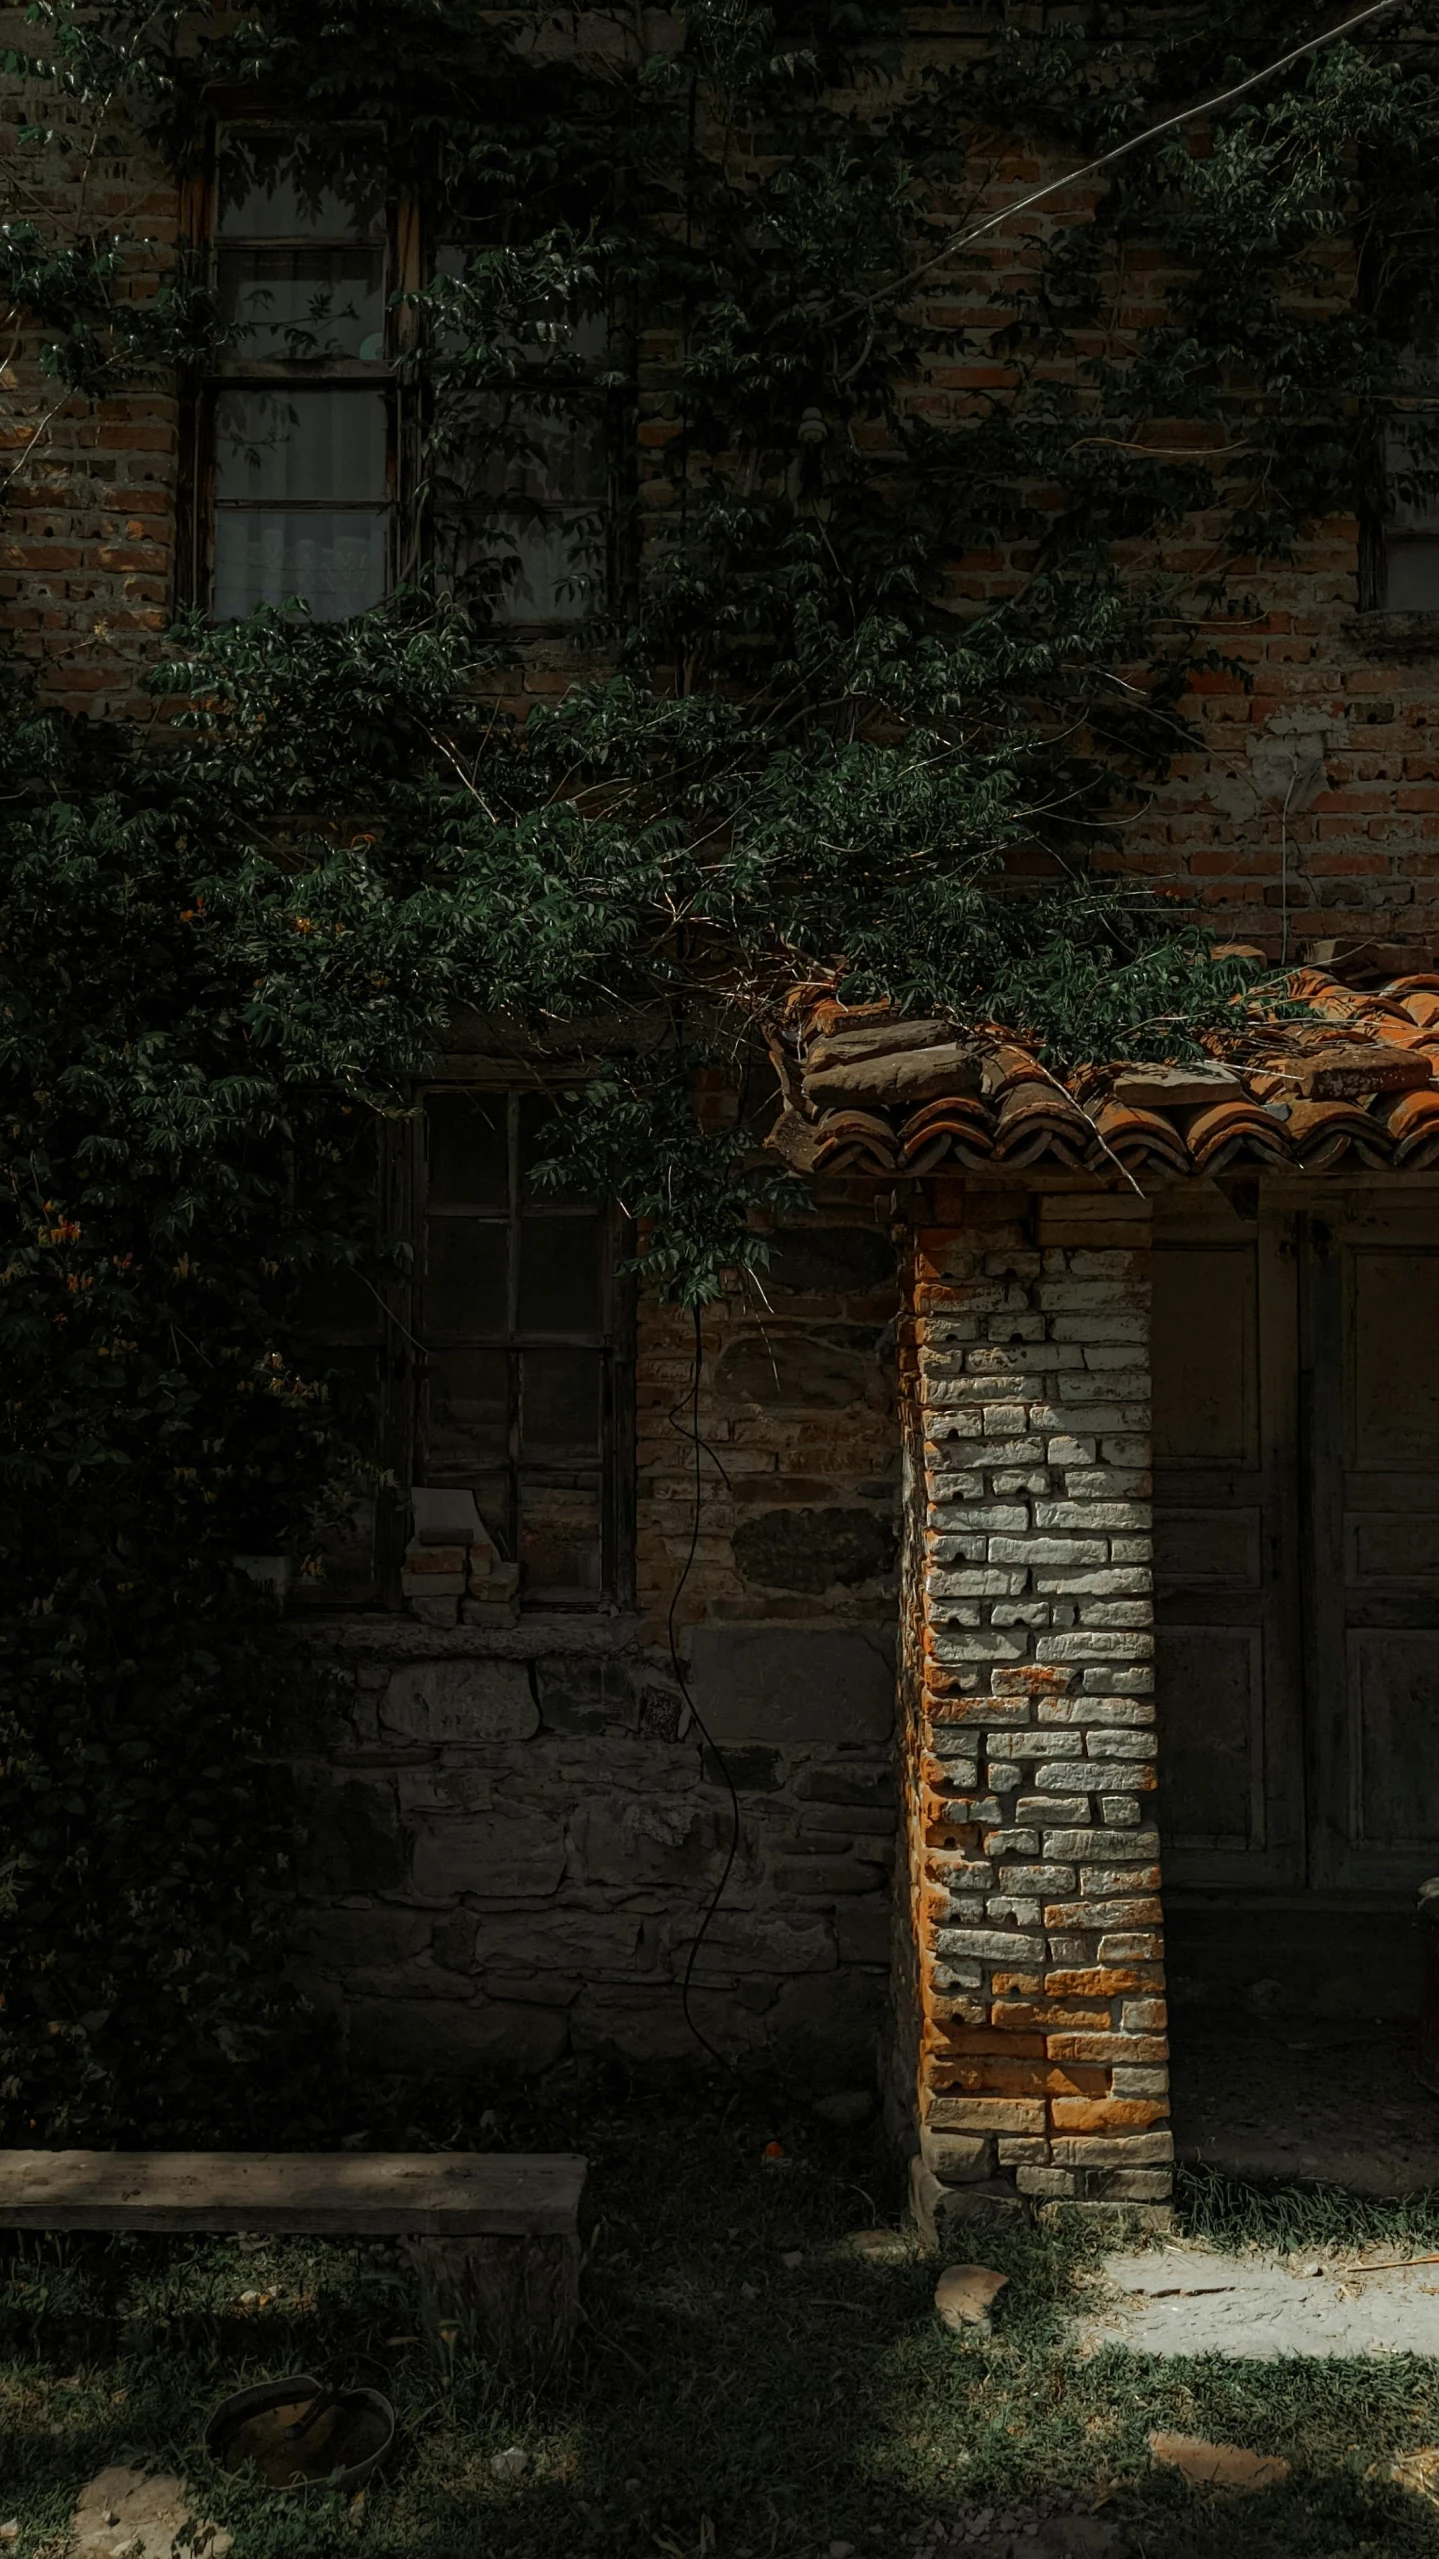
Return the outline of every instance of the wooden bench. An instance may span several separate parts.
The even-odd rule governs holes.
[[[421,2153],[256,2154],[0,2150],[0,2228],[400,2237],[420,2276],[427,2318],[473,2325],[506,2362],[531,2366],[548,2361],[568,2343],[578,2311],[579,2207],[587,2164],[579,2155]]]

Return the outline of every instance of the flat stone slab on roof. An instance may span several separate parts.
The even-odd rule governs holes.
[[[23,2227],[371,2234],[403,2234],[438,2237],[572,2235],[586,2171],[585,2159],[573,2154],[266,2154],[0,2150],[0,2226]]]
[[[1362,2255],[1290,2259],[1255,2252],[1232,2256],[1203,2248],[1164,2246],[1107,2256],[1102,2267],[1111,2298],[1080,2318],[1077,2341],[1086,2353],[1114,2343],[1137,2353],[1261,2360],[1405,2353],[1439,2356],[1439,2264],[1416,2261],[1401,2267],[1392,2262],[1400,2251],[1373,2249]]]

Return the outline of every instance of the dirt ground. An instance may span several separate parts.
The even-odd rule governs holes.
[[[1413,2067],[1413,2029],[1389,2020],[1370,2022],[1219,2017],[1211,2012],[1179,2010],[1171,2024],[1174,2125],[1179,2159],[1251,2179],[1333,2183],[1369,2195],[1399,2195],[1439,2185],[1439,2097],[1421,2086]]]

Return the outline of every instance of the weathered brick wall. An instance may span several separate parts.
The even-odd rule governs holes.
[[[173,613],[179,445],[178,404],[172,382],[127,386],[96,400],[62,395],[40,359],[45,333],[27,312],[0,309],[0,618],[44,668],[49,697],[73,711],[111,719],[144,709],[136,684]],[[67,243],[92,235],[125,234],[143,244],[129,291],[144,297],[174,260],[180,201],[174,183],[114,114],[94,133],[65,99],[8,78],[0,82],[0,186],[9,219],[35,220]],[[0,9],[0,46],[39,51],[40,40],[22,9]],[[54,139],[42,150],[20,140],[20,127],[31,119],[51,127]]]
[[[906,1742],[909,1879],[919,1966],[915,2108],[921,2138],[915,2193],[922,2217],[963,2211],[966,2190],[998,2181],[1032,2197],[1162,2202],[1170,2172],[1158,1841],[1148,1807],[1153,1786],[1147,1204],[1131,1195],[1035,1197],[945,1186],[918,1241],[904,1371],[922,1458],[908,1492],[908,1537],[923,1560],[922,1659],[910,1688]]]
[[[823,2084],[871,2081],[887,2002],[895,1802],[893,1726],[897,1455],[892,1348],[897,1296],[895,1248],[870,1199],[833,1187],[827,1218],[779,1237],[762,1293],[739,1287],[702,1322],[700,1531],[694,1546],[691,1319],[651,1304],[640,1315],[638,1561],[641,1611],[621,1617],[538,1613],[492,1635],[378,1617],[336,1621],[316,1635],[340,1669],[347,1698],[331,1751],[304,1771],[313,1817],[302,1972],[365,2057],[445,2070],[542,2066],[567,2050],[615,2049],[639,2059],[696,2050],[679,1991],[693,1941],[723,1871],[732,1831],[727,1766],[740,1803],[739,1851],[697,1963],[690,2007],[702,2034],[729,2055],[764,2049]],[[668,1642],[669,1598],[689,1565],[675,1616],[686,1670],[677,1680]]]
[[[1177,575],[1176,605],[1239,669],[1199,673],[1179,709],[1195,731],[1154,803],[1099,860],[1165,885],[1185,907],[1222,929],[1296,958],[1314,940],[1376,937],[1426,954],[1439,934],[1439,760],[1427,635],[1360,611],[1359,524],[1341,510],[1311,529],[1286,563],[1245,564],[1236,574],[1236,609],[1210,603],[1204,591],[1222,553],[1222,517],[1199,514],[1135,557],[1135,568]],[[66,705],[111,717],[138,707],[137,678],[155,654],[174,605],[179,416],[174,383],[159,381],[98,401],[60,400],[38,360],[42,334],[19,314],[0,363],[0,469],[16,471],[0,533],[0,608]],[[176,188],[112,115],[95,150],[61,101],[54,119],[61,147],[39,154],[16,131],[35,105],[15,82],[3,84],[13,116],[0,126],[0,177],[12,202],[74,235],[99,221],[153,242],[155,272],[171,257],[181,215]],[[932,423],[961,425],[1016,379],[1001,343],[1006,282],[1033,283],[1036,221],[1056,232],[1086,219],[1080,191],[990,237],[979,261],[933,274],[924,300],[928,323],[949,334],[913,388],[912,405]],[[643,341],[638,463],[647,519],[658,525],[675,492],[656,465],[662,446],[681,430],[670,416],[678,344],[657,329]],[[1164,267],[1133,245],[1113,283],[1103,340],[1111,358],[1166,316]],[[1038,555],[1021,545],[955,559],[944,581],[944,602],[960,618],[1025,586]],[[988,140],[981,203],[967,197],[954,210],[965,226],[1057,173],[1065,158]],[[965,12],[918,11],[911,22],[912,75],[974,42]],[[569,642],[527,647],[511,688],[513,701],[564,691],[579,664]],[[1138,423],[1139,444],[1201,446],[1208,430],[1182,420]],[[19,10],[0,11],[0,36],[16,45],[38,41]],[[1335,255],[1331,292],[1342,299],[1350,279]]]

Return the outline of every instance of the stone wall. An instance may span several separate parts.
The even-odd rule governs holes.
[[[567,2051],[613,2050],[640,2060],[697,2052],[679,1992],[690,1948],[724,1865],[732,1832],[729,1790],[660,1649],[646,1646],[637,1620],[584,1621],[535,1617],[494,1636],[428,1631],[398,1620],[338,1622],[315,1638],[340,1672],[343,1701],[329,1753],[302,1771],[312,1816],[302,1968],[307,1987],[341,2018],[357,2056],[385,2066],[452,2072],[541,2068]],[[788,1693],[738,1679],[713,1724],[741,1806],[737,1857],[696,1966],[691,2008],[701,2032],[727,2056],[766,2049],[832,2086],[871,2081],[887,1991],[889,1868],[893,1848],[892,1673],[885,1647],[868,1648],[868,1671],[830,1682],[822,1634],[816,1684],[799,1656]],[[695,1687],[716,1708],[722,1683],[698,1672]]]
[[[894,1387],[895,1247],[871,1197],[833,1185],[815,1222],[776,1237],[771,1270],[705,1313],[701,1348],[699,1536],[690,1409],[692,1321],[656,1304],[640,1309],[638,1397],[638,1608],[626,1615],[527,1613],[513,1629],[438,1631],[376,1612],[317,1622],[311,1637],[340,1672],[344,1702],[330,1751],[303,1772],[313,1815],[302,1974],[365,2058],[441,2070],[542,2067],[570,2048],[659,2057],[698,2051],[679,1991],[693,1941],[726,1864],[733,1827],[727,1768],[741,1809],[737,1854],[696,1965],[690,2008],[700,2032],[726,2055],[764,2050],[829,2085],[871,2081],[888,1999],[898,1455]],[[672,1600],[684,1674],[676,1678],[667,1624]]]
[[[905,1745],[909,1880],[918,1962],[912,2101],[920,2135],[914,2190],[922,2220],[957,2214],[994,2183],[1033,2197],[1163,2203],[1171,2162],[1153,1742],[1147,1203],[1132,1194],[1037,1196],[936,1184],[916,1247],[912,1310],[904,1326],[904,1380],[915,1446],[906,1534],[922,1567],[922,1627],[908,1689]]]

